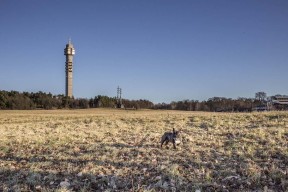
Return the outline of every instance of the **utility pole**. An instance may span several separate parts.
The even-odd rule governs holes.
[[[116,97],[117,101],[117,108],[124,108],[124,105],[122,103],[122,90],[118,85],[117,90],[117,99]]]

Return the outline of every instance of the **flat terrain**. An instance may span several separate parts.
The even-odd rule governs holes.
[[[91,110],[78,110],[0,111],[0,191],[124,191],[268,191],[288,191],[288,112],[242,113],[212,113],[169,111],[134,111],[95,109]],[[181,130],[180,137],[182,141],[175,151],[170,143],[161,149],[159,145],[160,137],[165,132],[173,129]]]

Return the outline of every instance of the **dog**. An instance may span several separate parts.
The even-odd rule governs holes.
[[[179,131],[175,131],[174,127],[173,130],[173,132],[165,132],[161,139],[161,147],[162,149],[162,145],[165,143],[166,146],[170,141],[173,145],[174,149],[176,149],[177,139],[177,138]]]

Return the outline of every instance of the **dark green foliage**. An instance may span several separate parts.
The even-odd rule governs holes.
[[[147,100],[141,100],[143,99],[137,100],[131,100],[123,99],[122,101],[125,107],[125,108],[138,109],[149,109],[153,108],[154,104],[151,101]]]
[[[64,108],[77,109],[96,108],[100,107],[105,108],[116,108],[116,97],[111,97],[99,95],[94,97],[94,99],[78,98],[77,99],[73,98],[66,97],[63,95],[53,95],[50,93],[45,93],[40,91],[35,93],[24,92],[22,93],[15,91],[0,91],[0,109],[18,109],[22,110],[35,109],[60,109]],[[127,107],[142,108],[153,108],[153,103],[147,100],[134,100],[130,101],[125,99],[125,104],[127,104]]]
[[[35,108],[35,106],[32,100],[27,95],[20,93],[16,91],[6,92],[8,91],[0,91],[0,109],[31,109]]]
[[[246,98],[242,98],[234,99],[222,97],[215,97],[211,98],[206,101],[188,100],[178,101],[176,102],[174,101],[169,104],[163,103],[154,105],[153,109],[165,109],[176,110],[195,111],[203,111],[224,112],[247,112],[251,111],[253,107],[257,106],[258,103],[257,100]]]
[[[115,97],[111,97],[99,95],[89,99],[83,98],[70,98],[63,95],[53,95],[50,93],[45,93],[40,91],[35,93],[24,92],[22,93],[15,91],[0,91],[0,109],[19,109],[23,110],[30,109],[57,109],[66,108],[75,109],[98,108],[98,107],[105,108],[116,108],[117,100]],[[176,102],[174,101],[169,104],[164,103],[154,104],[148,100],[134,100],[122,99],[122,103],[126,109],[161,109],[174,110],[197,111],[204,111],[227,112],[247,112],[252,110],[252,108],[262,103],[258,99],[242,98],[234,99],[222,97],[213,97],[206,101],[188,100],[178,101]]]

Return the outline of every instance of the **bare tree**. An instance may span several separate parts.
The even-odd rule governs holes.
[[[262,102],[266,100],[267,96],[268,95],[264,92],[259,92],[255,93],[255,99]]]

